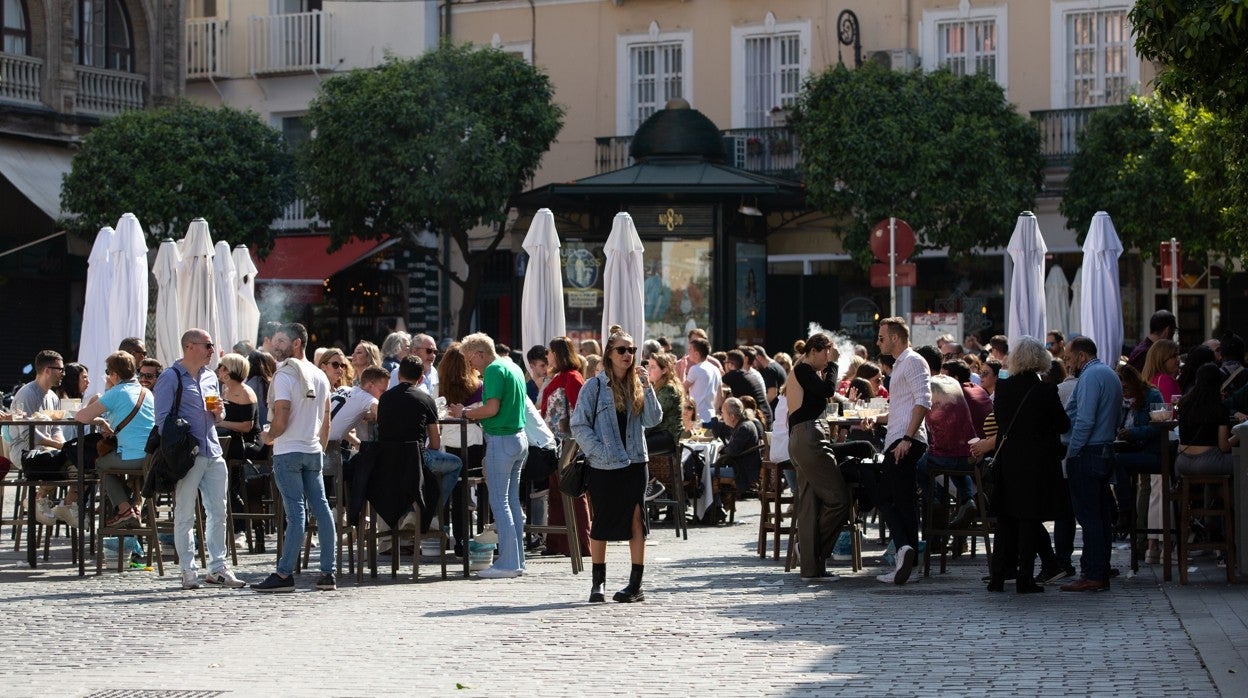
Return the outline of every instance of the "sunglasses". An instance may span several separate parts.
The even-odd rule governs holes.
[[[159,373],[150,373],[140,372],[138,376],[142,379],[149,379],[153,380],[159,377]]]
[[[200,345],[204,346],[207,350],[212,351],[215,347],[214,343],[210,342],[190,342],[190,344],[196,345]]]
[[[638,347],[632,346],[630,347],[618,346],[613,348],[616,353],[621,356],[626,354],[631,355],[635,355]]]
[[[346,364],[341,362],[336,361],[326,362],[332,367],[338,369],[344,369],[346,366]]]

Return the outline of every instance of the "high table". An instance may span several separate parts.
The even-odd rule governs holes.
[[[708,508],[713,504],[715,484],[712,477],[712,467],[717,457],[721,442],[717,440],[686,440],[679,443],[687,450],[701,453],[704,462],[702,476],[703,485],[700,497],[695,501],[695,517],[700,521]],[[677,476],[680,477],[683,472],[683,458],[681,458]],[[684,515],[682,511],[680,515]]]
[[[437,420],[439,425],[459,426],[460,432],[460,442],[463,446],[462,451],[464,456],[460,474],[460,501],[458,505],[463,513],[459,520],[467,520],[469,516],[469,464],[467,460],[469,451],[467,429],[470,420],[462,418],[452,418],[448,416]],[[461,543],[464,552],[463,559],[463,576],[466,578],[470,577],[470,566],[469,543],[473,536],[473,527],[470,522],[465,527],[466,531],[455,530],[455,534]],[[419,542],[417,542],[415,554],[419,554]]]
[[[78,439],[77,476],[76,481],[79,499],[78,516],[78,568],[79,576],[85,576],[85,542],[89,535],[85,530],[86,510],[86,481],[84,463],[84,440],[81,433]],[[56,484],[70,481],[57,480],[44,483],[28,480],[27,531],[28,563],[32,569],[37,568],[36,500],[38,487],[44,484]],[[15,426],[46,427],[50,426],[77,427],[85,433],[85,425],[72,418],[62,419],[39,419],[26,418],[7,420],[0,423],[4,426]],[[34,438],[35,431],[32,427],[28,432],[28,450],[35,450]]]

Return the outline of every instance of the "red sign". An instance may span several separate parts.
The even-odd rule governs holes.
[[[916,265],[912,263],[898,263],[896,267],[896,287],[915,286],[917,277]],[[886,288],[890,287],[889,278],[889,263],[872,263],[870,269],[870,286],[877,288]]]
[[[894,248],[899,261],[908,259],[915,249],[916,243],[916,236],[909,224],[900,219],[890,219],[886,218],[877,223],[870,231],[869,240],[870,247],[876,259],[885,261],[889,259],[890,220],[894,220]]]
[[[1171,241],[1164,241],[1160,243],[1161,284],[1167,286],[1171,284],[1176,273],[1181,275],[1182,261],[1181,242],[1174,240],[1174,261],[1176,262],[1177,270],[1171,266]]]

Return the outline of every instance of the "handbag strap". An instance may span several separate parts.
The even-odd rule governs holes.
[[[1034,384],[1024,396],[1023,400],[1020,403],[1017,410],[1005,432],[997,446],[996,451],[999,453],[1007,440],[1008,436],[1021,413],[1024,405],[1036,387]]]
[[[127,417],[113,430],[113,434],[114,438],[127,426],[138,413],[144,401],[146,394],[146,389],[141,386],[139,395],[134,407]]]

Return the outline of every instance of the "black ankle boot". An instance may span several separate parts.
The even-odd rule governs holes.
[[[592,563],[592,587],[589,602],[594,603],[598,603],[605,602],[605,587],[606,563]]]
[[[644,600],[644,594],[641,589],[641,584],[644,571],[644,565],[633,564],[631,569],[629,585],[614,594],[613,598],[615,602],[628,603],[639,602]]]

